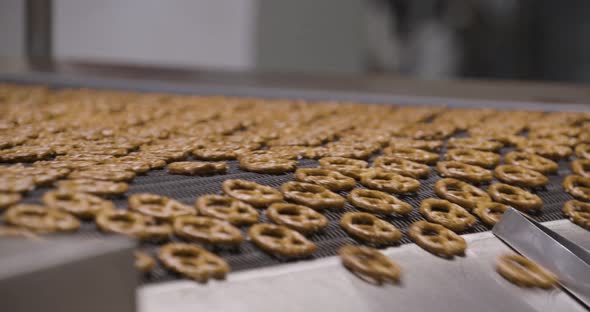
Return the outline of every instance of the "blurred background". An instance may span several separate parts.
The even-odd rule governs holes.
[[[590,62],[585,59],[590,53],[590,2],[582,0],[555,1],[545,0],[250,0],[58,0],[49,1],[0,0],[0,57],[6,60],[30,57],[40,60],[54,60],[85,64],[119,64],[237,72],[308,73],[330,75],[393,75],[423,79],[477,78],[572,82],[590,82]]]

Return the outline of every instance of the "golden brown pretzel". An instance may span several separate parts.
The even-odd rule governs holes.
[[[158,254],[158,257],[164,266],[168,269],[186,276],[199,282],[204,283],[211,278],[220,279],[224,279],[226,275],[230,270],[229,266],[224,260],[210,252],[200,247],[194,245],[182,243],[170,243],[161,247]]]
[[[159,240],[168,238],[172,232],[172,228],[168,223],[158,224],[153,218],[134,212],[126,210],[102,210],[96,216],[95,221],[99,229],[105,232],[121,234],[140,239],[154,239]]]
[[[590,203],[587,203],[576,200],[570,200],[565,203],[562,209],[563,214],[569,218],[573,222],[590,231]]]
[[[74,216],[62,211],[32,204],[18,204],[6,210],[4,217],[5,222],[12,225],[25,228],[35,232],[43,233],[58,232],[70,232],[78,230],[80,226],[80,222]]]
[[[176,235],[187,240],[195,241],[208,244],[235,245],[239,245],[244,239],[240,230],[226,221],[204,216],[181,216],[174,219],[173,228]]]
[[[4,209],[17,203],[22,199],[22,196],[18,193],[6,193],[0,192],[0,209]]]
[[[439,158],[438,154],[425,151],[420,149],[406,148],[393,148],[390,146],[384,150],[384,154],[390,156],[398,157],[404,159],[420,163],[429,164],[433,164],[437,162]]]
[[[584,159],[590,159],[590,144],[586,143],[580,143],[582,144],[578,144],[575,148],[575,153],[576,157]]]
[[[537,171],[519,166],[513,165],[500,165],[494,169],[494,174],[497,179],[505,183],[519,186],[530,187],[538,187],[546,185],[549,181],[547,177],[541,173]]]
[[[257,222],[259,218],[259,213],[255,208],[248,204],[231,197],[222,195],[202,195],[196,200],[195,205],[200,215],[207,216],[227,221],[235,225],[252,224]]]
[[[229,196],[257,207],[265,207],[273,203],[282,201],[283,195],[277,190],[269,186],[259,184],[251,181],[236,179],[231,179],[223,181],[222,185],[223,192]]]
[[[134,265],[136,269],[143,273],[148,273],[154,269],[156,265],[155,261],[151,256],[144,252],[136,250],[134,253],[135,260]]]
[[[225,173],[227,169],[227,162],[212,162],[190,161],[185,161],[183,162],[173,162],[168,165],[168,171],[170,174],[189,175],[205,175],[212,174]]]
[[[554,159],[559,159],[564,158],[572,154],[572,150],[569,146],[554,144],[551,140],[537,139],[529,140],[521,142],[517,145],[517,149],[523,152],[537,154],[547,158]]]
[[[443,145],[443,141],[439,140],[425,140],[413,139],[401,137],[397,137],[390,140],[389,146],[391,146],[394,148],[407,148],[420,149],[430,151],[436,151],[440,149]]]
[[[467,246],[466,241],[459,235],[441,225],[424,221],[419,221],[412,224],[408,229],[408,235],[417,245],[434,254],[445,257],[450,258],[456,255],[463,255]]]
[[[575,174],[583,177],[590,178],[590,159],[577,159],[573,161],[572,161],[570,165],[571,172]]]
[[[491,185],[488,189],[488,193],[494,201],[502,203],[513,207],[524,212],[541,209],[543,202],[541,198],[536,195],[517,187],[501,183],[497,183]]]
[[[477,203],[477,207],[473,209],[473,213],[479,217],[486,225],[492,226],[496,224],[501,218],[504,213],[509,207],[501,203],[481,201]]]
[[[482,151],[495,152],[499,151],[503,146],[503,144],[499,142],[477,137],[470,137],[466,138],[453,138],[449,139],[447,145],[449,149],[456,148],[473,149]]]
[[[239,155],[248,151],[257,149],[261,145],[257,144],[246,144],[244,145],[240,144],[222,143],[217,144],[212,144],[205,146],[200,147],[192,151],[193,156],[198,159],[203,160],[217,161],[222,160],[230,160],[237,159],[238,155]]]
[[[57,183],[59,189],[63,189],[74,192],[80,192],[87,193],[95,195],[117,195],[125,193],[128,189],[128,184],[123,182],[117,182],[105,181],[86,179],[74,179],[72,180],[62,180]]]
[[[550,288],[555,287],[558,283],[557,276],[543,268],[534,262],[522,256],[514,254],[507,254],[497,258],[496,269],[499,274],[509,281],[521,287],[529,287]]]
[[[577,199],[585,201],[590,201],[590,178],[582,177],[583,176],[570,175],[565,178],[562,184],[566,191]]]
[[[43,194],[42,201],[47,207],[62,210],[72,214],[82,219],[91,219],[95,217],[97,213],[103,210],[114,210],[115,206],[112,202],[90,194],[73,192],[66,190],[58,190],[50,191]]]
[[[470,213],[460,206],[446,200],[431,198],[422,200],[419,210],[420,212],[428,221],[440,224],[456,232],[464,231],[474,225],[477,221]]]
[[[0,174],[0,192],[11,193],[18,193],[30,191],[34,188],[34,180],[32,177],[22,176],[18,176],[10,173],[8,174]]]
[[[326,169],[316,168],[301,168],[296,170],[295,175],[295,180],[302,182],[316,184],[320,185],[332,191],[343,191],[352,189],[356,184],[355,180],[336,171]]]
[[[444,157],[448,160],[462,162],[468,164],[478,166],[485,168],[491,168],[497,165],[500,161],[500,156],[495,153],[471,149],[458,148],[448,150]]]
[[[492,201],[486,192],[474,186],[462,181],[450,178],[445,178],[437,181],[434,186],[435,192],[438,196],[451,202],[459,205],[468,210],[474,209],[479,201]]]
[[[1,150],[0,151],[0,162],[14,163],[23,162],[33,162],[39,160],[45,159],[53,155],[53,149],[41,146],[21,145],[10,148]]]
[[[341,217],[340,224],[350,235],[363,241],[375,244],[392,244],[396,243],[401,239],[402,235],[401,231],[392,224],[378,218],[372,214],[361,212],[347,212]]]
[[[368,278],[373,282],[380,284],[387,282],[396,283],[400,280],[401,268],[394,262],[378,250],[370,247],[362,246],[345,245],[340,248],[338,253],[344,266],[355,274],[357,274],[363,279]]]
[[[426,165],[401,158],[392,156],[378,156],[374,161],[374,167],[376,168],[414,178],[423,178],[428,176],[430,172],[430,168]]]
[[[68,176],[69,179],[85,179],[98,180],[118,182],[125,181],[130,181],[135,178],[135,174],[133,171],[121,170],[105,170],[104,168],[96,169],[91,167],[87,169],[72,171]]]
[[[320,167],[327,169],[336,171],[342,174],[356,179],[360,179],[360,174],[367,168],[368,164],[366,161],[355,159],[340,157],[324,157],[319,160]]]
[[[303,235],[296,231],[280,225],[266,224],[259,223],[251,226],[248,232],[249,236],[253,243],[266,252],[280,256],[287,257],[298,257],[309,256],[317,250],[317,246],[313,242],[306,239]]]
[[[266,215],[270,220],[279,225],[283,225],[302,233],[310,233],[324,228],[328,225],[328,221],[326,217],[312,209],[306,206],[287,203],[273,203],[266,211]]]
[[[195,208],[175,200],[171,198],[155,194],[147,193],[139,193],[129,196],[128,200],[129,208],[130,209],[139,213],[156,218],[160,220],[165,220],[170,221],[176,217],[180,216],[197,214]]]
[[[286,199],[295,203],[307,206],[315,210],[332,209],[339,209],[343,207],[346,201],[343,197],[319,185],[301,182],[291,181],[282,185],[280,189]]]
[[[374,170],[369,170],[361,174],[361,183],[368,188],[400,194],[412,192],[416,192],[420,186],[420,182],[418,180],[391,172],[384,171],[381,169],[372,169]]]
[[[392,195],[380,191],[358,188],[351,191],[348,196],[348,200],[355,206],[368,212],[380,214],[388,214],[395,213],[401,215],[408,215],[412,210],[412,206]]]
[[[294,171],[297,167],[297,161],[295,160],[285,158],[281,158],[268,153],[267,154],[253,153],[247,153],[238,157],[240,169],[251,172],[262,173],[277,174]],[[256,152],[263,152],[261,151],[253,151]]]
[[[490,171],[478,166],[468,164],[456,161],[439,161],[436,166],[436,168],[440,175],[444,177],[454,178],[474,183],[488,182],[492,180],[492,175]]]
[[[505,161],[507,164],[520,166],[529,169],[537,171],[545,174],[550,173],[555,173],[558,169],[558,165],[553,161],[544,157],[531,153],[513,151],[505,155]]]

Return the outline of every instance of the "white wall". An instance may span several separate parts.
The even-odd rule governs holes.
[[[125,62],[138,64],[160,64],[176,66],[200,66],[231,69],[252,69],[255,61],[255,36],[256,0],[68,0],[54,0],[54,46],[55,56],[59,59],[89,59],[108,62]]]

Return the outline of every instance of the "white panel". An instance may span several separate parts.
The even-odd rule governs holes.
[[[4,57],[12,59],[23,57],[24,55],[24,1],[18,0],[0,0],[0,57]]]
[[[90,59],[105,61],[172,65],[177,66],[199,66],[238,69],[247,69],[253,66],[256,4],[256,0],[55,0],[54,36],[56,57],[60,59]]]

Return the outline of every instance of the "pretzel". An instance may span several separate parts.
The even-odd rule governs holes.
[[[135,260],[134,263],[134,267],[139,271],[143,273],[147,273],[151,271],[155,268],[156,264],[155,260],[149,255],[145,252],[139,251],[135,250],[137,251],[134,251],[134,256]]]
[[[517,187],[506,184],[499,183],[493,184],[488,188],[488,193],[494,201],[502,203],[513,207],[524,212],[528,212],[532,210],[539,210],[543,205],[542,199],[536,195]]]
[[[294,202],[298,204],[307,206],[315,210],[332,209],[341,209],[346,202],[344,198],[322,186],[314,184],[292,181],[282,185],[280,189],[286,199]]]
[[[237,159],[238,155],[239,155],[249,150],[253,150],[259,147],[258,143],[253,146],[243,146],[239,144],[230,144],[227,143],[223,144],[213,144],[197,148],[191,152],[196,159],[213,161],[228,160],[232,160]]]
[[[409,136],[414,139],[435,140],[440,140],[448,137],[452,135],[456,130],[455,126],[447,123],[417,123],[419,124],[414,124],[402,130],[402,135]]]
[[[439,158],[439,155],[434,153],[428,152],[420,149],[408,148],[394,148],[390,146],[384,150],[384,155],[392,156],[412,161],[420,163],[429,164],[433,164],[437,162]]]
[[[434,254],[442,257],[451,258],[456,255],[463,255],[467,246],[466,241],[459,235],[441,225],[424,221],[417,221],[408,227],[408,235],[417,245]]]
[[[302,257],[311,255],[317,250],[317,246],[312,242],[307,239],[300,233],[285,226],[280,225],[266,224],[259,223],[250,227],[248,234],[254,244],[266,252],[276,255],[286,257]]]
[[[168,222],[168,220],[162,220],[149,216],[144,216],[145,227],[143,231],[139,233],[136,237],[141,240],[157,241],[161,241],[166,240],[173,234],[173,230],[172,226]]]
[[[479,201],[492,201],[486,192],[474,186],[462,181],[450,178],[445,178],[437,181],[434,186],[435,193],[442,198],[459,205],[468,210],[474,209]]]
[[[363,279],[367,278],[379,285],[388,282],[395,283],[399,282],[400,278],[401,268],[386,256],[376,249],[370,247],[362,246],[344,245],[338,251],[338,253],[344,266],[349,270],[355,274],[357,274]]]
[[[343,191],[352,189],[356,185],[356,181],[354,179],[341,174],[339,172],[325,169],[317,168],[301,168],[296,170],[295,175],[295,180],[302,182],[316,184],[320,185],[332,191]]]
[[[32,231],[41,233],[60,232],[72,232],[78,230],[80,226],[80,222],[74,216],[62,211],[32,204],[18,204],[6,210],[4,217],[4,221],[8,224],[27,229]]]
[[[333,145],[326,148],[323,153],[319,153],[317,149],[316,150],[320,156],[336,157],[340,157],[358,159],[362,159],[367,160],[374,152],[375,150],[369,149],[364,146],[353,144],[342,144],[338,145]]]
[[[515,165],[540,172],[545,174],[558,172],[558,164],[551,160],[533,153],[529,153],[513,151],[505,155],[505,160],[506,164]]]
[[[176,235],[187,240],[200,242],[201,243],[217,245],[239,245],[244,239],[240,230],[227,221],[217,219],[205,216],[182,216],[174,219],[173,229]]]
[[[494,226],[501,218],[504,213],[509,207],[501,203],[493,202],[489,202],[483,201],[477,203],[477,207],[471,211],[482,220],[482,222],[490,226]]]
[[[135,177],[135,173],[131,171],[123,170],[104,170],[104,168],[99,169],[95,169],[91,168],[91,169],[80,170],[71,172],[68,176],[69,179],[83,179],[100,180],[118,182],[127,181],[132,181]]]
[[[221,173],[225,173],[227,169],[227,162],[212,162],[190,161],[185,161],[183,162],[173,162],[168,165],[168,171],[170,174],[189,175],[205,175]]]
[[[324,157],[319,160],[320,167],[325,169],[332,170],[336,171],[342,174],[353,178],[359,180],[362,172],[367,168],[368,164],[366,161],[355,159],[340,157]]]
[[[45,159],[53,155],[53,149],[41,146],[20,145],[7,149],[0,150],[0,162],[16,163],[19,162],[33,162],[39,160]]]
[[[220,279],[224,279],[226,275],[230,270],[229,266],[224,260],[210,252],[200,247],[194,245],[182,243],[170,243],[161,247],[158,254],[158,258],[165,267],[170,270],[181,274],[202,283],[206,282],[211,278]]]
[[[503,146],[503,144],[499,142],[476,137],[469,137],[467,138],[451,138],[447,143],[447,147],[451,149],[455,148],[470,149],[481,150],[479,151],[495,152],[499,151]]]
[[[412,192],[416,192],[420,186],[420,182],[418,180],[391,172],[387,172],[380,169],[376,169],[367,171],[361,175],[361,183],[367,187],[373,189],[390,192],[398,194],[402,194]]]
[[[389,146],[396,148],[405,148],[420,149],[428,151],[437,151],[443,146],[443,141],[439,140],[426,140],[412,139],[400,137],[397,137],[390,140]]]
[[[37,238],[39,238],[35,233],[30,230],[23,227],[11,226],[0,225],[0,239],[5,237],[14,238],[39,239]]]
[[[565,178],[562,184],[563,187],[566,191],[577,199],[585,201],[590,201],[590,178],[580,176],[570,175]]]
[[[25,167],[19,164],[9,167],[10,171],[21,176],[31,177],[33,179],[33,183],[37,186],[44,186],[51,185],[55,181],[68,175],[71,170],[64,168],[58,169],[38,167]]]
[[[340,226],[350,235],[363,241],[379,245],[393,244],[398,243],[402,236],[402,232],[392,224],[378,218],[372,214],[361,212],[347,212],[340,218]]]
[[[262,173],[277,174],[294,171],[297,167],[297,161],[289,159],[277,157],[270,154],[255,154],[249,154],[241,155],[238,157],[240,169],[251,172]]]
[[[450,202],[446,200],[431,198],[422,200],[419,211],[428,221],[440,224],[453,231],[457,232],[461,232],[471,227],[476,223],[476,219],[472,215],[459,205]]]
[[[458,149],[454,149],[448,150],[445,156],[446,159],[452,161],[456,161],[485,168],[491,168],[497,165],[500,161],[500,156],[495,153],[470,149],[456,148]]]
[[[571,172],[575,174],[583,177],[590,178],[590,159],[577,159],[573,161],[572,161],[570,165]]]
[[[227,221],[234,225],[252,224],[257,222],[259,218],[259,213],[249,204],[240,201],[232,197],[221,195],[201,195],[195,203],[199,214]]]
[[[132,211],[122,210],[102,210],[95,216],[95,221],[98,228],[105,232],[125,235],[139,239],[154,239],[158,240],[167,238],[171,234],[172,230],[171,226],[167,224],[158,224],[154,222],[156,220]]]
[[[392,195],[380,191],[357,188],[351,191],[348,196],[348,199],[354,206],[372,213],[383,214],[388,214],[395,213],[399,215],[408,215],[412,210],[412,206]]]
[[[562,209],[563,214],[570,219],[573,223],[577,224],[586,229],[590,231],[590,203],[587,203],[576,200],[568,200],[564,205]]]
[[[546,185],[549,181],[547,177],[541,173],[537,171],[514,165],[502,165],[495,168],[494,173],[495,177],[499,180],[505,183],[519,186],[530,187],[538,187]]]
[[[492,175],[490,171],[478,166],[471,165],[456,161],[441,161],[437,163],[436,168],[440,175],[444,177],[448,177],[463,180],[474,183],[479,183],[488,182],[492,180]]]
[[[510,282],[522,287],[537,287],[547,289],[555,287],[558,283],[557,276],[540,266],[536,263],[522,256],[514,254],[506,254],[498,258],[496,264],[496,269],[499,274]]]
[[[426,165],[408,160],[402,158],[390,156],[378,156],[374,161],[374,167],[379,168],[385,171],[394,172],[394,173],[414,178],[424,178],[428,176],[430,172],[430,168]]]
[[[0,192],[7,193],[20,193],[29,191],[34,188],[34,182],[33,178],[25,176],[17,176],[11,173],[7,174],[0,174]]]
[[[82,219],[91,219],[95,217],[97,213],[103,210],[114,210],[115,206],[112,202],[93,195],[82,193],[72,192],[68,190],[55,190],[44,193],[42,199],[43,202],[47,207],[62,210],[72,214]]]
[[[541,139],[533,140],[528,140],[517,144],[517,149],[523,152],[537,154],[544,157],[552,159],[559,159],[564,158],[572,154],[572,150],[569,146],[555,144],[551,141]]]
[[[223,192],[229,196],[249,204],[255,207],[265,207],[273,203],[282,201],[283,195],[277,190],[269,186],[262,185],[251,181],[236,179],[231,179],[223,181],[222,185]]]
[[[87,179],[73,179],[71,180],[64,180],[57,183],[58,188],[74,192],[80,192],[87,193],[95,195],[119,195],[125,193],[128,189],[127,183],[121,182],[104,181]]]
[[[590,144],[586,143],[580,143],[582,144],[578,144],[575,148],[575,153],[576,157],[584,159],[590,159]]]
[[[4,209],[13,205],[21,201],[22,197],[19,193],[8,193],[0,192],[0,209]]]
[[[312,209],[305,206],[287,203],[274,203],[266,210],[266,214],[269,219],[276,224],[285,226],[302,233],[310,233],[325,228],[328,224],[328,220],[326,217]]]
[[[162,220],[166,220],[170,221],[176,217],[196,214],[195,208],[170,198],[154,194],[146,193],[140,193],[129,196],[128,200],[129,208],[144,215],[153,217]]]

